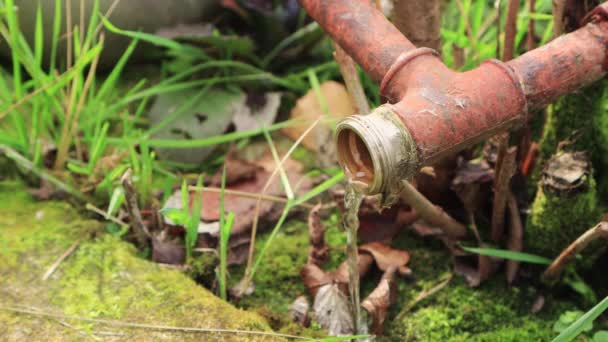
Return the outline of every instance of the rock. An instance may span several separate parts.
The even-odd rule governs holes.
[[[270,332],[267,322],[256,314],[238,309],[218,298],[182,273],[142,259],[133,246],[104,232],[102,225],[97,221],[81,218],[69,204],[56,202],[33,202],[21,184],[5,181],[0,183],[0,200],[3,204],[0,209],[0,340],[79,340],[87,335],[124,340],[267,340],[277,339],[262,336],[215,333],[186,332],[120,327],[73,320],[60,320],[4,311],[1,307],[33,308],[59,314],[145,324],[188,327],[263,331]],[[76,250],[62,262],[48,280],[42,282],[41,277],[54,262],[78,239],[82,239]],[[36,220],[34,213],[44,211],[44,220]]]

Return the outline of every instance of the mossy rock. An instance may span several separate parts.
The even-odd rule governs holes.
[[[598,199],[595,180],[592,173],[588,166],[589,162],[585,154],[581,153],[560,152],[551,158],[544,169],[542,178],[539,183],[537,193],[530,210],[525,232],[525,246],[528,251],[550,257],[555,257],[573,241],[588,229],[597,223],[600,218],[600,211],[598,207]]]
[[[558,149],[558,145],[563,142],[567,142],[565,145],[568,150],[585,151],[590,155],[598,183],[598,189],[601,196],[608,194],[608,81],[602,80],[578,91],[562,97],[552,106],[547,110],[547,117],[544,131],[539,143],[540,155],[540,160],[535,171],[535,180],[540,180],[540,172],[545,163]]]
[[[37,203],[32,201],[19,183],[0,182],[0,299],[0,340],[77,340],[87,336],[99,337],[108,336],[125,340],[183,339],[192,340],[277,340],[273,337],[219,333],[201,333],[129,328],[85,322],[73,319],[57,319],[21,314],[1,309],[10,306],[66,315],[155,325],[271,332],[267,322],[256,314],[235,308],[212,294],[181,273],[141,259],[133,246],[103,232],[100,222],[82,218],[69,204],[56,202]],[[48,268],[77,240],[81,240],[74,252],[66,258],[46,281],[40,280]]]

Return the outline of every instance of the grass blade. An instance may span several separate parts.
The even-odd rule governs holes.
[[[592,322],[608,308],[608,296],[599,303],[576,321],[565,330],[556,337],[552,342],[567,342],[572,341],[581,333],[585,326]]]
[[[345,176],[343,172],[340,172],[329,179],[318,185],[306,193],[295,199],[293,205],[298,205],[303,203],[313,198],[322,193],[331,187],[343,180]]]
[[[271,151],[271,153],[278,169],[280,178],[287,197],[290,201],[294,198],[294,194],[291,186],[280,159],[277,152],[276,148],[270,135],[268,131],[263,127],[262,127],[264,135],[267,141]]]
[[[471,253],[504,259],[513,260],[523,262],[546,265],[551,265],[552,260],[544,257],[532,254],[507,250],[488,248],[479,248],[460,246],[463,250]]]

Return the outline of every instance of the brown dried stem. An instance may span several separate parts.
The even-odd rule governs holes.
[[[565,30],[563,17],[564,18],[565,9],[567,0],[552,0],[552,8],[553,22],[554,26],[553,27],[554,37],[557,37],[563,34]]]
[[[204,187],[190,186],[187,188],[191,191],[203,192],[216,193],[221,193],[222,191],[227,195],[232,195],[247,198],[256,199],[260,198],[265,201],[269,201],[279,203],[288,203],[288,198],[284,197],[269,195],[261,195],[257,193],[229,189],[223,189],[215,187]],[[306,203],[302,203],[297,205],[311,210],[314,206],[310,204]]]
[[[589,229],[573,242],[565,249],[561,253],[546,270],[543,275],[543,279],[549,281],[555,280],[559,277],[566,266],[575,256],[587,247],[590,243],[599,238],[608,239],[608,222],[602,221],[595,226]]]
[[[508,5],[507,12],[507,16],[505,24],[505,34],[502,60],[507,61],[511,60],[514,56],[517,18],[519,6],[519,0],[509,0]]]
[[[494,195],[491,226],[491,239],[497,244],[502,238],[504,230],[504,218],[508,195],[510,192],[510,181],[516,170],[516,161],[517,149],[514,147],[510,147],[506,152],[503,158],[499,158],[497,161],[496,170],[496,175],[494,187]],[[506,144],[509,142],[505,139],[500,144]]]
[[[335,59],[338,63],[344,81],[347,89],[351,97],[355,104],[358,113],[362,114],[366,114],[370,112],[370,108],[362,86],[358,74],[355,62],[335,41],[333,44],[335,49],[334,56]]]
[[[534,49],[535,47],[535,23],[534,19],[530,16],[528,23],[528,29],[526,41],[526,49],[529,51]],[[535,10],[535,0],[529,0],[529,13],[533,13]]]
[[[454,219],[444,211],[434,205],[411,184],[407,181],[402,181],[402,187],[400,196],[402,200],[413,208],[420,216],[423,219],[430,224],[438,226],[441,229],[449,236],[456,239],[466,237],[467,231],[465,226]]]
[[[510,222],[509,237],[507,245],[507,248],[512,251],[523,251],[523,227],[516,199],[512,193],[509,193],[508,205]],[[510,285],[513,282],[519,269],[520,262],[513,260],[506,260],[506,270],[507,280]]]
[[[132,181],[132,170],[128,169],[123,175],[121,179],[121,183],[125,194],[125,201],[128,213],[137,239],[140,246],[147,246],[147,238],[151,238],[151,234],[143,221],[138,204],[137,194]]]

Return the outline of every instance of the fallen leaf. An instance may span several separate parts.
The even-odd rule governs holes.
[[[295,300],[290,307],[289,312],[290,318],[295,322],[302,326],[307,327],[310,325],[310,316],[307,314],[310,309],[310,304],[306,296],[299,296]]]
[[[460,161],[454,178],[451,185],[452,190],[456,193],[462,202],[466,210],[472,214],[475,214],[479,208],[486,204],[488,196],[490,196],[491,186],[494,176],[494,171],[484,159],[479,161]]]
[[[349,280],[348,265],[346,261],[343,261],[335,271],[325,271],[315,264],[306,264],[301,271],[301,276],[305,286],[313,298],[317,293],[319,288],[327,284],[333,283],[337,284],[344,293],[348,293],[348,284]],[[360,277],[363,277],[369,270],[374,261],[373,257],[369,254],[365,253],[360,253],[358,256],[358,267]]]
[[[411,275],[411,270],[406,266],[410,259],[409,253],[406,251],[394,249],[389,246],[376,242],[372,242],[359,247],[360,251],[366,252],[372,255],[378,268],[385,272],[392,267],[396,268],[399,274],[404,275]]]
[[[323,103],[319,102],[317,95],[313,89],[309,90],[303,97],[298,100],[290,115],[290,119],[302,119],[305,124],[283,128],[282,132],[293,140],[297,140],[312,122],[325,115],[324,106],[327,110],[327,115],[333,118],[340,118],[357,113],[356,112],[355,106],[344,85],[334,81],[326,81],[321,84],[319,88]],[[314,151],[318,151],[320,145],[327,144],[332,144],[331,140],[316,141],[317,135],[322,135],[313,132],[303,139],[302,145],[307,148]],[[330,130],[330,128],[322,124],[318,124],[315,131],[322,130]]]
[[[377,335],[381,335],[390,305],[394,302],[396,295],[396,287],[394,282],[396,267],[391,267],[386,271],[385,271],[378,285],[362,303],[362,307],[366,309],[372,318],[372,323],[371,332]]]
[[[335,275],[333,272],[329,272],[325,271],[315,264],[306,264],[302,269],[300,273],[303,280],[304,285],[308,290],[311,296],[315,297],[319,289],[323,286],[332,283],[336,281]],[[345,277],[348,279],[348,276]]]
[[[152,250],[152,260],[156,262],[164,264],[178,265],[184,264],[186,257],[186,252],[184,243],[179,239],[170,239],[163,231],[157,235],[151,238]]]
[[[346,335],[350,335],[354,333],[354,326],[351,312],[351,305],[346,295],[340,289],[337,284],[327,284],[320,287],[314,301],[313,308],[316,320],[323,328],[328,330],[328,334],[333,336]]]
[[[582,190],[586,183],[586,179],[590,172],[591,164],[588,155],[583,152],[563,152],[555,155],[549,160],[544,168],[541,183],[545,191],[557,192],[566,194],[575,193]]]
[[[310,210],[308,218],[308,223],[310,244],[307,263],[310,264],[322,265],[327,259],[329,251],[329,247],[326,243],[324,237],[326,229],[321,222],[319,212],[322,206],[320,203]]]
[[[251,93],[250,91],[247,96],[232,104],[232,109],[234,114],[233,121],[236,131],[256,130],[265,126],[269,126],[275,121],[281,101],[281,93],[276,92],[263,94]]]
[[[149,118],[152,129],[161,127],[153,134],[153,138],[161,139],[184,140],[202,139],[222,134],[228,129],[232,122],[233,113],[231,104],[244,98],[245,94],[239,91],[229,91],[218,88],[211,88],[206,90],[194,89],[188,89],[159,95],[150,109]],[[177,162],[199,164],[205,160],[216,146],[209,147],[183,148],[160,148],[156,149],[160,158]],[[179,109],[182,113],[170,121],[166,122]],[[184,105],[189,103],[192,105],[186,110],[182,110]]]
[[[261,171],[262,167],[254,163],[237,158],[233,149],[226,156],[224,162],[226,173],[225,182],[227,186],[235,184],[242,181],[250,180],[256,178],[256,174]],[[209,182],[209,185],[218,187],[221,186],[222,173],[218,172],[212,176]]]

